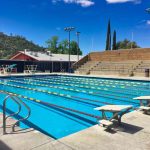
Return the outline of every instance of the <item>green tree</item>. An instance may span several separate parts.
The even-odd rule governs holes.
[[[60,42],[58,42],[58,38],[59,39],[57,36],[53,36],[52,38],[47,41],[46,42],[48,46],[48,48],[52,53],[59,54],[69,54],[69,44],[67,39],[66,41],[66,39]],[[73,55],[77,55],[78,53],[78,45],[76,41],[71,41],[70,44],[70,54]],[[79,55],[83,54],[82,53],[82,52],[79,48]]]
[[[33,43],[32,41],[28,41],[25,37],[17,35],[13,36],[13,34],[7,35],[2,32],[0,32],[0,58],[4,58],[2,59],[8,58],[12,55],[16,53],[19,50],[29,49],[33,51],[42,51],[44,48],[38,45]]]
[[[60,42],[58,48],[60,53],[63,54],[68,54],[68,40],[62,40],[64,41]]]
[[[58,44],[58,40],[59,40],[58,36],[53,36],[52,38],[47,41],[46,40],[47,47],[48,45],[48,50],[52,51],[51,52],[56,54],[59,53]]]
[[[70,46],[70,51],[72,55],[77,55],[78,53],[78,45],[76,41],[71,41]],[[82,55],[82,52],[79,48],[79,55]]]
[[[106,45],[106,50],[111,50],[111,24],[109,19],[107,32]]]
[[[112,50],[116,50],[117,48],[117,47],[116,43],[117,45],[116,40],[116,31],[114,31],[113,36],[113,43]]]
[[[69,47],[68,43],[69,45],[68,40],[62,40],[64,41],[60,42],[59,46],[59,50],[61,53],[62,54],[69,54]],[[78,49],[78,45],[76,41],[71,41],[70,44],[70,54],[73,55],[77,55]],[[79,48],[79,56],[80,54],[81,56],[82,52]]]
[[[117,49],[127,49],[136,48],[140,48],[140,45],[139,47],[135,41],[131,42],[130,40],[126,39],[122,41],[119,41],[117,44]]]

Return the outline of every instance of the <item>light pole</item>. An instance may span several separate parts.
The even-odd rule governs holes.
[[[79,37],[81,32],[76,32],[77,38],[78,49],[77,50],[77,55],[78,59],[77,59],[79,62],[79,49],[80,51],[79,44]]]
[[[68,68],[68,72],[70,72],[70,35],[71,31],[75,30],[75,27],[68,27],[64,28],[65,31],[69,33],[69,57]]]

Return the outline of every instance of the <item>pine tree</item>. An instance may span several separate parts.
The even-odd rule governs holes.
[[[106,45],[106,50],[111,50],[111,26],[110,21],[109,19],[107,32]]]
[[[112,48],[113,46],[112,50],[116,50],[117,49],[116,42],[116,31],[114,29],[113,38],[113,44]]]
[[[113,49],[111,47],[111,26],[110,24],[110,28],[109,41],[109,50]]]

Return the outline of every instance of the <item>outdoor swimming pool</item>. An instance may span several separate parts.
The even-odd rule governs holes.
[[[138,107],[139,103],[133,100],[134,97],[148,95],[150,94],[150,82],[135,81],[121,80],[109,79],[97,78],[93,78],[69,76],[52,75],[50,76],[42,76],[24,77],[20,77],[0,78],[0,90],[8,92],[16,95],[20,97],[31,109],[31,115],[28,120],[24,121],[21,125],[21,127],[32,127],[57,139],[68,135],[89,127],[97,123],[97,119],[101,116],[100,112],[94,110],[95,107],[97,107],[108,104],[116,104],[133,105],[134,107]],[[17,105],[13,101],[9,101],[7,107],[7,113],[13,112],[17,110]],[[17,114],[16,118],[21,118],[27,114],[26,108],[22,108],[22,110],[19,116]],[[0,100],[0,111],[2,111],[2,102],[6,95],[1,93]]]

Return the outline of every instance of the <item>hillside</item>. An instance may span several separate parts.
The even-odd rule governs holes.
[[[10,58],[8,57],[20,50],[29,49],[35,51],[42,51],[43,49],[43,47],[39,47],[41,46],[35,44],[31,41],[29,41],[24,37],[18,35],[12,36],[14,35],[7,35],[1,32],[0,33],[0,59],[3,59]]]

